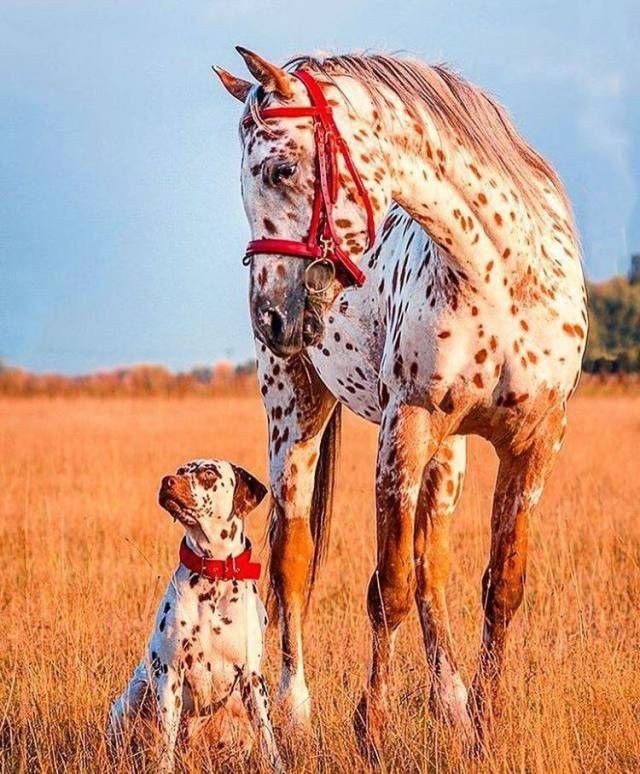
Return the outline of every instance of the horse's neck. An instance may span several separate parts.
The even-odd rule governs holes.
[[[341,321],[356,330],[371,330],[372,337],[364,337],[368,343],[361,351],[370,362],[375,363],[380,354],[387,332],[393,297],[406,279],[406,270],[420,276],[425,286],[429,284],[434,274],[443,263],[444,252],[433,242],[425,230],[406,212],[394,202],[378,231],[374,245],[363,257],[361,265],[366,275],[366,283],[360,288],[350,288],[335,301],[335,309],[339,311],[337,325]],[[340,309],[344,310],[344,314],[340,315]]]
[[[519,276],[526,273],[549,273],[568,262],[577,264],[578,249],[568,221],[570,217],[557,191],[543,180],[532,179],[532,185],[538,188],[542,206],[533,211],[525,193],[502,173],[479,160],[464,146],[459,138],[438,128],[426,108],[418,108],[419,117],[412,115],[396,96],[390,93],[385,108],[388,113],[376,122],[376,109],[372,113],[377,139],[388,168],[388,193],[451,255],[451,261],[474,282],[484,282],[494,267],[500,266],[500,274]],[[362,93],[357,93],[358,102],[363,102]]]

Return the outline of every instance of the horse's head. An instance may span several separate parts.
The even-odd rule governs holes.
[[[293,73],[275,66],[250,51],[238,49],[258,83],[257,87],[219,68],[214,68],[226,89],[246,106],[241,122],[242,158],[241,187],[244,206],[253,236],[248,249],[251,258],[250,303],[254,333],[276,354],[286,358],[315,343],[322,337],[324,316],[343,285],[364,280],[357,263],[372,240],[376,216],[381,216],[389,201],[381,187],[384,171],[378,142],[372,129],[372,106],[369,99],[356,91],[348,105],[340,88],[324,79],[319,85],[319,95]],[[323,260],[328,252],[335,260]]]

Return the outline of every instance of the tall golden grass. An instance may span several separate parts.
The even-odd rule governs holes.
[[[159,478],[190,457],[213,456],[231,458],[265,478],[265,426],[260,402],[249,398],[202,399],[0,400],[0,760],[3,771],[97,771],[110,769],[103,739],[104,720],[111,700],[124,686],[149,634],[155,608],[175,564],[180,531],[155,504]],[[386,768],[397,771],[637,771],[640,767],[640,523],[638,516],[640,497],[640,398],[631,396],[579,397],[572,402],[567,442],[532,525],[529,574],[525,602],[512,627],[505,684],[505,708],[486,760],[467,762],[446,729],[431,719],[426,710],[428,683],[416,615],[402,628],[393,672],[392,713],[385,752]],[[351,715],[366,676],[370,637],[363,596],[374,561],[373,477],[376,429],[350,416],[346,422],[329,559],[318,584],[306,626],[308,676],[314,701],[314,730],[310,741],[285,745],[292,771],[362,771],[351,729]],[[473,672],[481,622],[479,583],[487,554],[491,487],[495,472],[494,454],[483,442],[471,441],[469,473],[454,527],[455,562],[449,587],[451,617],[465,677]],[[182,758],[182,766],[191,771],[215,768],[215,755],[205,748]],[[277,677],[278,647],[274,631],[269,633],[267,673],[273,686]],[[259,546],[267,510],[266,504],[250,519],[250,531]],[[119,770],[131,768],[127,758]]]

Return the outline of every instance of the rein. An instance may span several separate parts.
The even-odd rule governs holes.
[[[367,221],[368,249],[375,240],[374,213],[368,193],[356,168],[349,150],[334,121],[332,110],[319,85],[310,73],[304,70],[299,70],[293,73],[305,86],[311,103],[309,107],[299,106],[263,108],[259,114],[262,119],[291,118],[309,117],[313,119],[316,150],[316,175],[310,228],[306,239],[301,241],[272,238],[259,239],[250,241],[247,246],[245,262],[255,254],[275,254],[291,256],[313,261],[312,265],[318,261],[330,263],[334,271],[341,270],[350,284],[362,286],[366,278],[362,271],[341,248],[333,215],[333,207],[336,202],[338,193],[338,154],[341,155],[352,178],[365,210]],[[248,116],[244,122],[252,120]]]

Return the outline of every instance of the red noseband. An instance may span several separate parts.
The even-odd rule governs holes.
[[[300,70],[293,73],[305,86],[311,103],[309,107],[300,106],[264,108],[259,113],[261,119],[309,117],[313,119],[316,148],[316,175],[311,222],[307,238],[303,241],[265,238],[251,241],[247,245],[246,257],[256,254],[280,254],[311,260],[324,259],[334,264],[336,271],[340,270],[349,282],[361,286],[367,277],[341,248],[333,216],[333,207],[337,199],[338,183],[337,159],[339,152],[351,176],[366,213],[367,223],[368,249],[375,241],[375,227],[373,209],[367,191],[355,166],[348,148],[335,123],[331,107],[327,102],[318,84],[308,71]]]

